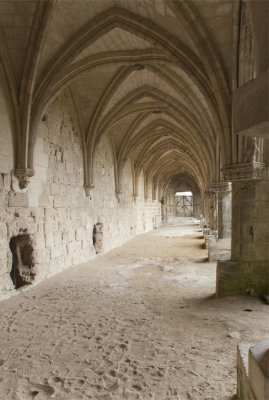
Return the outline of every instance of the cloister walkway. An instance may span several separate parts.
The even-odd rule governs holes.
[[[169,400],[202,399],[213,400],[232,399],[236,391],[236,346],[239,341],[261,341],[267,336],[267,307],[256,298],[240,297],[214,298],[216,263],[208,263],[199,227],[195,219],[182,219],[174,223],[137,237],[119,248],[99,256],[86,264],[73,267],[1,303],[0,328],[0,400],[7,400],[87,400]]]

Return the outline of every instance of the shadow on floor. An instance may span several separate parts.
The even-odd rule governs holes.
[[[205,263],[209,262],[208,257],[203,257],[205,258],[202,258],[198,260],[195,261],[195,263]]]

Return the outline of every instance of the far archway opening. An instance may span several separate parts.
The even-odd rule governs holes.
[[[175,208],[176,216],[181,217],[192,217],[193,215],[193,195],[191,191],[187,191],[183,192],[176,192],[175,195]]]

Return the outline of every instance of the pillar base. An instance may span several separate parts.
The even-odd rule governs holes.
[[[227,261],[217,261],[216,288],[216,293],[217,297],[228,295],[242,295],[249,294],[253,296],[261,296],[268,292],[269,286],[268,261],[261,261],[251,262],[227,260]]]
[[[213,261],[222,260],[220,261],[226,260],[230,260],[231,256],[231,240],[229,239],[218,239],[215,241],[209,241],[208,254],[208,258],[210,262]]]

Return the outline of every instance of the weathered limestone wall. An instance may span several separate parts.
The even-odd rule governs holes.
[[[107,137],[101,140],[96,151],[94,159],[94,187],[89,198],[85,196],[83,181],[82,154],[79,135],[70,112],[68,93],[64,93],[49,108],[39,127],[34,162],[35,176],[32,178],[28,189],[20,190],[16,178],[12,175],[13,163],[13,155],[11,130],[6,111],[1,116],[0,126],[5,128],[0,134],[0,140],[6,145],[0,149],[0,186],[1,194],[0,235],[0,297],[8,295],[14,290],[10,275],[12,260],[9,244],[10,239],[20,233],[20,229],[25,229],[33,235],[37,270],[36,282],[69,266],[86,261],[95,256],[93,244],[93,227],[100,221],[103,225],[103,234],[104,252],[119,245],[137,234],[153,229],[155,215],[161,214],[160,202],[149,199],[145,202],[143,189],[144,185],[143,176],[140,176],[139,195],[135,203],[132,193],[132,172],[130,162],[126,162],[123,173],[123,192],[119,200],[115,195],[114,172],[112,152]]]

